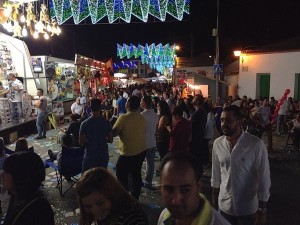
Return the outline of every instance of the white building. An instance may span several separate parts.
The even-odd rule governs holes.
[[[290,89],[290,93],[289,97],[292,97],[300,101],[300,50],[296,51],[273,52],[267,53],[242,53],[239,60],[238,94],[241,96],[246,95],[251,98],[268,97],[275,97],[275,99],[279,99],[283,96],[286,89]]]

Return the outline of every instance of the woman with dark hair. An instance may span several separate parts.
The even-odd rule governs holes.
[[[134,199],[122,186],[114,177],[110,172],[103,168],[98,167],[86,171],[76,184],[75,188],[80,207],[80,225],[89,225],[93,224],[97,225],[127,225],[131,224],[140,225],[148,225],[147,215],[142,210],[137,200]]]
[[[183,99],[178,99],[177,102],[177,106],[180,107],[183,112],[183,116],[182,114],[183,118],[184,118],[188,120],[190,116],[190,114],[186,104]]]
[[[33,152],[34,150],[34,148],[32,147],[28,147],[28,142],[26,138],[22,137],[20,138],[16,141],[15,152],[25,151],[29,151]]]
[[[152,98],[152,103],[153,109],[155,113],[159,113],[157,111],[157,106],[160,100],[159,97],[155,96]]]
[[[162,100],[158,102],[157,108],[159,117],[159,121],[157,130],[156,135],[157,148],[160,155],[160,159],[163,159],[164,157],[167,153],[169,148],[170,136],[169,132],[167,128],[168,126],[172,126],[172,117],[169,106],[166,101]]]
[[[41,159],[36,153],[32,152],[21,151],[13,154],[6,159],[3,166],[3,172],[2,177],[3,187],[9,191],[11,195],[6,216],[3,225],[22,225],[26,224],[35,225],[54,225],[54,217],[52,209],[47,199],[40,190],[41,185],[45,178],[45,173],[44,164]]]

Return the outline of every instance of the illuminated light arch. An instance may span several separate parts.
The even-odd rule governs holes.
[[[151,67],[149,68],[155,69],[160,72],[162,73],[166,68],[170,68],[174,66],[175,64],[176,51],[175,49],[176,45],[171,45],[167,44],[163,46],[161,43],[157,45],[153,44],[145,44],[145,46],[140,45],[136,46],[132,44],[129,45],[125,44],[119,45],[121,44],[117,44],[117,56],[121,58],[122,59],[126,57],[128,59],[133,57],[135,58],[139,58],[140,56],[142,64],[147,64]]]
[[[56,19],[59,25],[67,21],[72,16],[75,24],[79,24],[83,20],[90,16],[93,24],[98,23],[102,19],[107,16],[109,23],[113,23],[120,19],[130,24],[132,15],[144,22],[147,22],[149,15],[165,22],[167,14],[179,20],[183,20],[184,13],[189,14],[190,5],[190,0],[49,0],[50,15],[52,19]]]

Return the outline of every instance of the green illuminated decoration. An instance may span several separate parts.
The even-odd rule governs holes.
[[[134,16],[144,22],[147,22],[150,15],[162,21],[165,21],[168,14],[179,20],[183,20],[184,13],[189,14],[190,4],[190,0],[50,0],[49,5],[50,11],[50,15],[52,19],[56,18],[59,24],[65,23],[70,17],[73,17],[74,23],[77,24],[83,20],[90,16],[93,24],[97,23],[106,16],[107,16],[109,23],[113,23],[119,20],[122,20],[128,23],[132,22],[130,17]]]
[[[174,66],[175,64],[175,60],[176,54],[175,49],[175,45],[171,45],[167,44],[163,46],[161,43],[157,45],[153,44],[142,46],[140,44],[136,46],[132,44],[128,45],[124,44],[123,45],[117,44],[117,56],[121,58],[127,57],[127,59],[134,57],[134,58],[138,58],[140,57],[143,64],[149,64],[150,68],[156,69],[157,71],[162,73],[166,68],[170,68]]]

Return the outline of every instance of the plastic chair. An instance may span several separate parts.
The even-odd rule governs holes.
[[[82,148],[78,147],[68,147],[62,146],[61,156],[59,165],[54,163],[50,160],[45,160],[45,165],[50,167],[54,169],[56,173],[57,185],[56,187],[59,189],[60,196],[62,197],[77,183],[78,179],[76,176],[80,174],[82,170],[82,163],[84,154],[84,150]],[[63,181],[67,179],[69,184],[70,182],[70,186],[64,191],[63,190]]]

